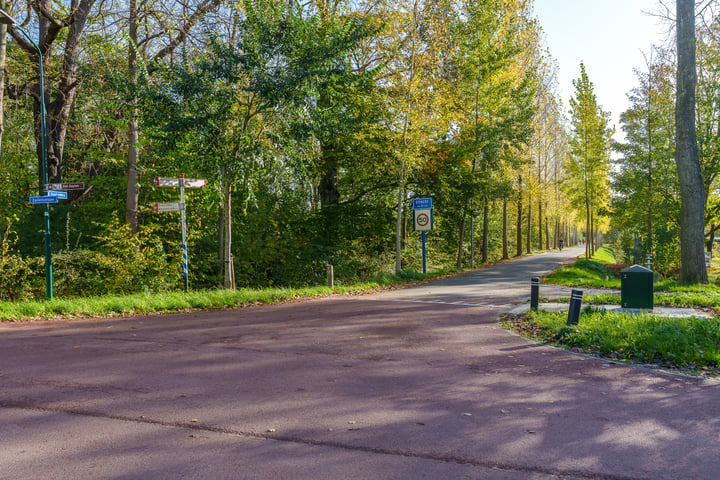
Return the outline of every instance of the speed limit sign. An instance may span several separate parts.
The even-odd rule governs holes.
[[[432,209],[417,209],[413,211],[414,213],[414,231],[427,231],[432,230]]]

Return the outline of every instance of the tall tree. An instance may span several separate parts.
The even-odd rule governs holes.
[[[696,134],[695,100],[697,76],[696,62],[695,0],[676,0],[677,87],[675,116],[676,132],[676,157],[681,199],[680,236],[680,281],[685,284],[698,283],[707,283],[708,279],[704,258],[704,235],[705,191],[699,158]]]
[[[586,248],[586,257],[590,258],[595,252],[594,234],[597,224],[599,209],[605,205],[609,192],[608,187],[609,181],[608,176],[610,156],[610,141],[612,133],[608,126],[609,122],[609,114],[603,111],[596,99],[593,85],[586,72],[584,64],[581,63],[581,75],[579,79],[574,80],[575,94],[570,100],[572,129],[570,141],[571,157],[567,165],[569,177],[568,186],[573,205],[583,214],[586,224],[587,243]]]
[[[615,229],[626,233],[624,237],[629,239],[639,232],[644,254],[651,254],[654,258],[655,270],[666,272],[677,265],[677,228],[679,217],[677,175],[674,160],[674,124],[672,120],[674,105],[674,66],[661,55],[659,59],[647,59],[647,71],[635,71],[640,84],[627,95],[631,105],[629,109],[621,114],[620,118],[626,141],[614,146],[620,155],[614,162],[613,177],[612,222]]]

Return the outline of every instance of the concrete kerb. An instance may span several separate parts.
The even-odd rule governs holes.
[[[700,318],[713,318],[710,314],[691,308],[654,307],[652,310],[648,309],[626,309],[622,308],[618,305],[601,305],[589,304],[582,307],[589,306],[594,309],[605,310],[620,313],[627,313],[635,315],[643,313],[647,313],[662,318],[689,318],[693,317]],[[570,306],[566,303],[539,303],[539,309],[550,312],[556,312],[567,311]],[[511,314],[519,314],[526,313],[530,308],[530,304],[527,303],[516,306],[507,312]]]

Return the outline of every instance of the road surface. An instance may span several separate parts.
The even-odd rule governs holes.
[[[720,471],[720,389],[717,383],[634,368],[577,355],[528,341],[500,328],[494,320],[508,305],[528,300],[530,276],[541,274],[579,252],[568,249],[514,261],[413,289],[363,296],[333,298],[230,310],[125,318],[0,324],[0,479],[142,479],[146,478],[233,479],[524,479],[715,479]]]

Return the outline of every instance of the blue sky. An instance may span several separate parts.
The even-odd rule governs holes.
[[[619,116],[628,106],[626,94],[638,84],[633,69],[644,69],[645,62],[643,52],[649,54],[652,45],[658,45],[668,42],[668,25],[659,18],[642,12],[660,12],[659,0],[534,0],[536,16],[545,33],[545,40],[550,53],[556,60],[559,66],[559,85],[566,112],[569,106],[568,102],[574,91],[572,81],[580,76],[580,61],[584,62],[589,78],[593,82],[598,103],[611,114],[611,121],[616,127],[616,139],[620,133]],[[665,1],[674,8],[674,1]]]

